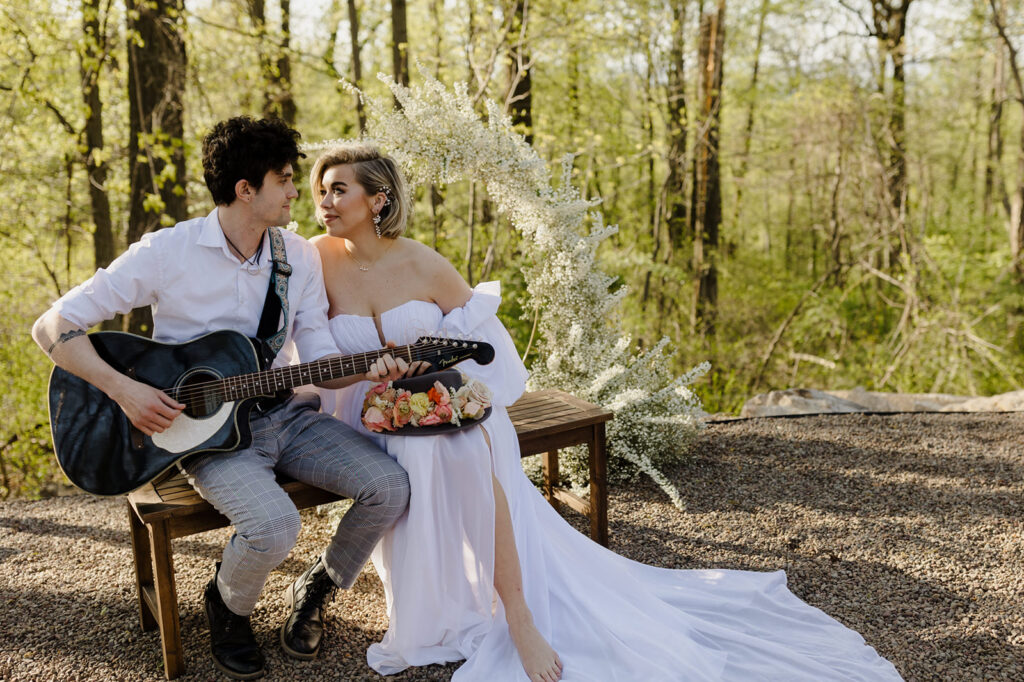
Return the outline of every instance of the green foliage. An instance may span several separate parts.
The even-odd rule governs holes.
[[[666,108],[672,4],[664,0],[531,0],[526,38],[531,67],[534,147],[559,186],[558,160],[568,151],[576,155],[568,178],[617,230],[596,251],[600,269],[617,279],[607,286],[622,299],[617,311],[625,332],[646,352],[667,335],[674,352],[663,357],[666,372],[677,375],[706,358],[714,368],[695,388],[709,412],[736,412],[753,393],[793,386],[985,394],[1017,389],[1024,374],[1024,286],[1014,269],[1007,234],[1010,204],[1021,182],[1022,110],[1005,62],[1003,84],[995,83],[996,59],[1006,55],[995,39],[986,2],[914,3],[908,17],[906,222],[891,215],[887,191],[889,84],[878,89],[877,47],[851,9],[830,0],[770,0],[755,88],[752,81],[761,0],[728,1],[721,148],[723,202],[716,335],[703,338],[692,333],[693,278],[690,234],[669,244],[661,211],[670,160]],[[87,185],[80,55],[86,44],[78,3],[5,0],[0,9],[0,169],[6,201],[0,216],[0,255],[10,267],[0,294],[5,313],[0,357],[8,368],[0,442],[6,493],[44,495],[60,477],[47,450],[45,386],[49,363],[27,337],[30,323],[51,301],[92,272],[92,223]],[[265,92],[260,54],[275,51],[282,35],[278,3],[267,3],[267,38],[258,40],[243,3],[193,2],[187,6],[186,186],[191,216],[212,209],[201,175],[199,140],[214,122],[230,115],[261,112]],[[528,287],[533,246],[485,201],[479,178],[418,194],[410,235],[435,246],[470,280],[501,279],[506,297],[501,315],[531,365],[544,360]],[[509,0],[409,3],[410,56],[447,84],[465,80],[481,116],[488,101],[506,105]],[[352,78],[352,62],[344,3],[292,4],[291,64],[299,127],[306,142],[357,135],[356,100],[335,81],[337,73]],[[126,248],[128,116],[124,4],[99,3],[105,53],[99,70],[105,147],[93,153],[110,164],[106,186],[119,250]],[[373,97],[391,97],[375,74],[391,72],[389,5],[359,2],[363,89]],[[689,2],[683,36],[689,136],[683,202],[689,204],[696,103],[697,4]],[[305,186],[293,209],[301,235],[317,234]],[[1021,8],[1009,2],[1007,26],[1019,52],[1024,46]],[[1004,91],[1001,126],[990,132],[994,93]],[[906,249],[899,245],[898,228],[905,229]],[[748,154],[746,123],[753,113]]]
[[[12,494],[35,495],[56,490],[59,476],[55,469],[47,419],[46,392],[49,364],[46,358],[37,349],[29,334],[33,311],[25,302],[33,300],[12,290],[0,292],[0,304],[5,313],[0,329],[0,365],[6,368],[0,399],[0,497],[4,499]],[[0,249],[0,257],[11,256],[11,249]]]

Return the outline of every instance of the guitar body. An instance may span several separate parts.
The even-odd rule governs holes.
[[[93,385],[56,366],[49,381],[49,410],[54,447],[60,467],[76,487],[97,495],[116,495],[129,492],[147,483],[185,457],[203,452],[231,451],[246,446],[251,440],[247,420],[255,400],[222,402],[184,413],[174,420],[170,429],[152,438],[144,435],[132,426],[120,406]],[[117,370],[141,382],[166,390],[199,381],[257,372],[260,368],[257,354],[248,338],[234,331],[217,331],[183,344],[164,344],[131,334],[116,332],[96,332],[88,336],[101,357]]]

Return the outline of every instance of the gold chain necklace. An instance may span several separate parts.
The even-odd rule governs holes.
[[[368,265],[365,264],[352,254],[347,241],[344,245],[346,252],[351,259],[357,264],[358,268],[361,272],[367,272],[378,262],[385,256],[393,245],[395,240],[392,240],[391,242],[382,254]]]

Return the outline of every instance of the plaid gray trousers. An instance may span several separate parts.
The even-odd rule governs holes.
[[[379,539],[407,508],[409,493],[408,475],[395,461],[367,439],[337,419],[319,412],[319,396],[302,392],[264,415],[254,410],[251,417],[252,445],[244,450],[200,456],[184,466],[190,482],[200,494],[229,519],[236,530],[225,549],[217,583],[228,609],[242,616],[251,614],[270,572],[285,559],[296,542],[301,519],[295,505],[275,480],[275,472],[352,499],[354,503],[343,517],[323,557],[329,575],[339,587],[351,587]]]

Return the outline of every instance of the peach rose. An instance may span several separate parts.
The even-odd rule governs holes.
[[[426,426],[435,425],[443,423],[440,417],[435,413],[437,412],[432,412],[418,420],[418,426]]]
[[[408,391],[403,391],[398,396],[395,401],[392,414],[392,423],[397,429],[409,423],[413,416],[411,401],[412,394]]]
[[[439,404],[435,407],[434,414],[440,419],[441,423],[447,423],[452,421],[453,410],[450,404]]]
[[[468,401],[461,410],[463,417],[471,419],[479,419],[484,415],[485,408],[481,403],[474,401]]]
[[[371,407],[362,415],[362,421],[366,428],[372,432],[393,431],[391,420],[383,411],[376,407]]]

